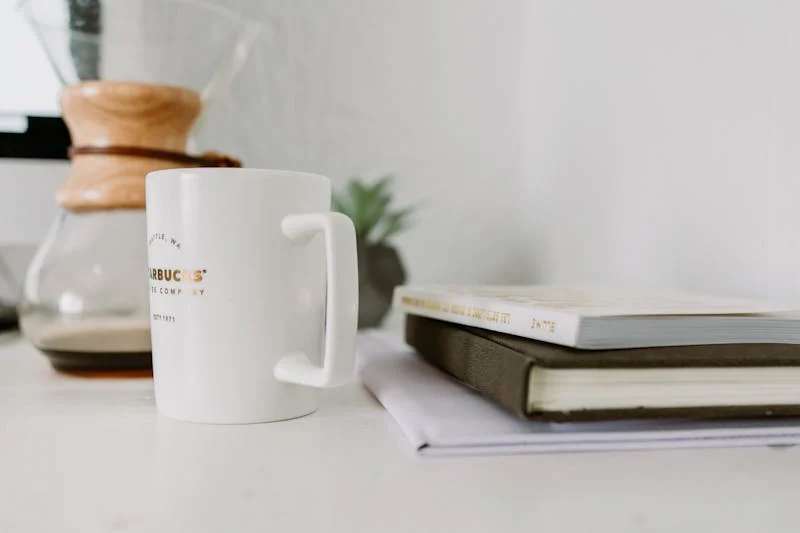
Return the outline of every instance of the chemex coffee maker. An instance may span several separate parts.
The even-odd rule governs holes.
[[[195,0],[25,0],[19,6],[39,39],[62,85],[61,110],[71,136],[70,171],[55,197],[62,210],[34,256],[27,274],[19,312],[22,334],[49,358],[54,368],[64,371],[145,371],[151,368],[145,199],[145,175],[158,169],[206,166],[241,166],[237,160],[214,152],[190,153],[204,110],[226,93],[230,82],[242,68],[261,26],[234,12]]]

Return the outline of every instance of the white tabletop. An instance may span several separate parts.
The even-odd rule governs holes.
[[[800,517],[795,511],[800,483],[800,449],[729,449],[425,459],[414,454],[390,417],[359,384],[324,392],[324,405],[317,413],[294,421],[244,426],[214,426],[179,423],[156,415],[150,379],[86,379],[56,374],[43,357],[15,334],[0,335],[0,532],[32,531],[299,532],[325,531],[370,532],[632,531],[795,531]]]

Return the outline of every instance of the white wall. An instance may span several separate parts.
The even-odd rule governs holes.
[[[631,279],[723,293],[800,299],[800,38],[797,31],[800,3],[785,1],[752,2],[604,0],[560,1],[525,2],[523,77],[523,136],[524,172],[527,187],[531,256],[537,281]]]
[[[9,126],[14,122],[9,118],[21,115],[37,115],[52,116],[58,114],[57,94],[59,86],[59,81],[54,73],[34,31],[29,25],[18,6],[18,2],[9,0],[0,2],[0,47],[3,51],[0,55],[0,131],[19,131]],[[66,3],[55,3],[48,6],[53,15],[57,15],[60,10],[66,11]],[[22,121],[23,127],[27,128],[26,122]]]
[[[67,175],[68,167],[66,162],[0,159],[0,263],[0,300],[13,301],[19,296],[25,271],[38,243],[43,237],[57,216],[58,208],[54,198],[54,191]]]
[[[199,147],[227,150],[242,157],[247,166],[298,169],[325,173],[339,186],[354,174],[373,179],[384,173],[396,173],[398,204],[424,202],[416,228],[397,239],[412,281],[463,282],[520,281],[527,275],[524,235],[520,230],[521,193],[519,146],[519,66],[521,58],[521,3],[517,0],[341,0],[321,2],[317,0],[218,0],[222,4],[240,8],[271,26],[255,49],[247,70],[238,78],[229,101],[211,111]],[[0,237],[14,229],[7,225],[18,216],[13,210],[0,221]],[[50,189],[36,204],[52,198]],[[0,177],[7,176],[0,160]]]
[[[523,280],[527,274],[524,233],[520,229],[519,80],[521,53],[521,3],[517,0],[320,0],[234,0],[227,2],[273,25],[250,60],[250,70],[241,76],[228,103],[211,114],[203,140],[206,147],[225,148],[241,155],[248,166],[313,170],[331,176],[337,187],[354,174],[370,178],[386,173],[396,173],[399,204],[425,202],[416,229],[397,239],[414,282],[494,282]]]
[[[0,245],[21,245],[37,243],[42,239],[58,213],[58,207],[55,201],[55,191],[68,174],[68,164],[64,161],[15,159],[0,159]]]
[[[657,282],[730,294],[800,298],[800,253],[795,239],[800,191],[800,47],[794,22],[800,19],[800,5],[793,2],[585,0],[477,0],[449,1],[340,0],[336,2],[229,0],[277,28],[262,40],[227,104],[212,111],[202,144],[240,154],[248,165],[326,172],[338,185],[351,176],[397,172],[400,203],[427,200],[416,229],[398,240],[415,282],[539,282],[620,279]],[[4,229],[14,218],[13,203]]]

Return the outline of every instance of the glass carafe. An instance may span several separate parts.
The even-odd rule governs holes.
[[[61,211],[30,265],[19,310],[21,329],[25,337],[49,357],[54,368],[67,371],[115,371],[151,369],[144,182],[147,172],[166,168],[238,165],[234,159],[211,152],[198,155],[187,153],[206,107],[226,92],[228,84],[245,63],[247,54],[259,31],[259,25],[231,11],[196,0],[25,0],[20,6],[38,36],[63,86],[60,99],[62,114],[71,134],[70,174],[55,195]]]

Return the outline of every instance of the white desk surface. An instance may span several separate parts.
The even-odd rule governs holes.
[[[15,334],[0,335],[0,531],[92,532],[96,531],[233,532],[256,531],[285,532],[425,532],[579,531],[586,532],[797,531],[800,514],[796,512],[800,490],[800,449],[731,449],[451,458],[420,457],[415,455],[391,418],[359,384],[324,392],[323,406],[316,414],[293,421],[245,426],[208,426],[175,422],[156,415],[150,379],[101,380],[69,377],[55,373],[43,357]]]

